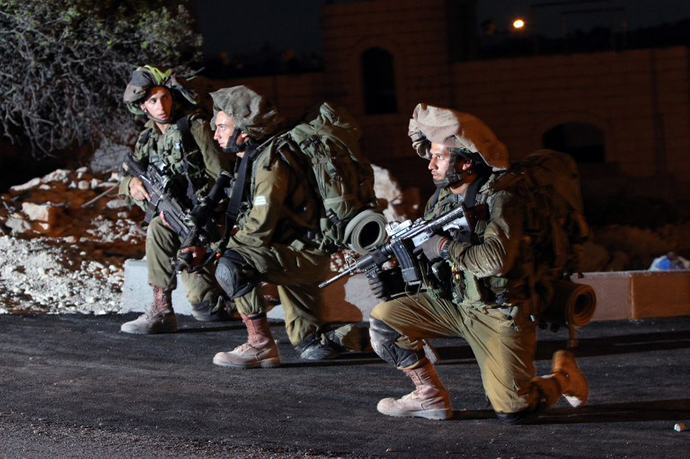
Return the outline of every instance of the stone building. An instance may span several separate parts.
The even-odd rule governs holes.
[[[419,185],[419,169],[424,167],[415,157],[406,134],[410,114],[418,102],[448,106],[475,114],[487,123],[508,147],[513,159],[545,146],[571,152],[581,165],[585,195],[616,198],[640,196],[658,198],[674,204],[690,195],[690,58],[687,46],[482,60],[471,59],[477,28],[474,0],[377,0],[324,5],[321,13],[324,48],[324,71],[316,73],[248,78],[230,82],[248,84],[273,97],[286,114],[295,118],[324,98],[345,106],[360,120],[363,130],[362,148],[374,163],[390,169],[406,185]]]

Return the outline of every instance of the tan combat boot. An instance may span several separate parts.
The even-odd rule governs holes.
[[[403,417],[420,417],[433,420],[444,420],[453,417],[453,411],[449,395],[439,378],[434,366],[428,363],[417,369],[403,371],[414,383],[417,389],[399,399],[387,398],[380,401],[376,407],[379,412],[390,416]]]
[[[563,395],[571,406],[576,407],[582,406],[586,403],[588,396],[588,384],[586,378],[580,370],[571,351],[559,350],[553,355],[552,373],[552,377],[558,381]]]
[[[154,298],[150,310],[133,321],[125,323],[121,326],[121,331],[126,333],[139,334],[151,334],[176,332],[178,329],[176,316],[173,310],[171,296],[171,292],[159,287],[153,286]]]
[[[265,368],[276,367],[280,365],[280,359],[277,346],[272,337],[266,315],[262,315],[254,318],[243,316],[241,317],[247,328],[248,334],[248,342],[239,346],[230,352],[220,352],[215,355],[213,363],[220,366],[243,369],[260,367]]]

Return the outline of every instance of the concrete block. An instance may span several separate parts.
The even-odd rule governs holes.
[[[576,275],[572,278],[575,282],[582,283],[589,285],[594,289],[597,299],[597,307],[594,315],[591,321],[606,320],[626,320],[632,318],[630,291],[631,279],[631,274],[627,272],[597,272],[595,273],[585,273],[584,278],[578,279]]]
[[[129,259],[125,261],[123,291],[122,298],[121,313],[135,312],[144,312],[151,304],[153,300],[153,291],[148,283],[146,262],[143,260]],[[174,308],[177,314],[187,315],[191,315],[191,306],[187,298],[181,283],[180,277],[178,275],[178,287],[173,291],[172,298]]]
[[[585,273],[582,279],[572,278],[575,282],[588,284],[594,289],[597,297],[597,309],[591,321],[641,319],[645,318],[683,316],[690,315],[690,270],[678,271],[655,272],[643,271],[605,272]],[[324,322],[350,322],[369,321],[371,312],[379,301],[371,295],[366,277],[362,273],[341,279],[324,289]],[[144,260],[126,260],[125,265],[125,275],[120,313],[143,312],[152,302],[152,290],[147,281],[146,265]],[[178,276],[178,287],[173,293],[172,298],[176,313],[184,315],[191,315],[191,306]],[[282,306],[276,306],[266,314],[272,319],[284,320],[284,312]]]
[[[357,322],[368,319],[370,312],[378,301],[371,295],[366,278],[362,274],[350,277],[343,278],[324,289],[324,322]],[[121,313],[136,312],[143,312],[151,305],[153,298],[153,292],[147,281],[147,270],[145,260],[130,259],[125,261],[124,277]],[[172,298],[175,313],[183,315],[191,315],[192,309],[181,281],[181,278],[178,274],[177,288],[173,291]],[[284,320],[284,312],[282,306],[276,306],[266,314],[271,319]]]
[[[656,317],[670,317],[690,315],[690,270],[677,271],[655,272],[644,271],[634,272],[632,278],[631,292],[632,308],[632,315],[634,319],[640,319]]]

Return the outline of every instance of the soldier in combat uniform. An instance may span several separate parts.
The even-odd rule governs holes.
[[[414,111],[410,124],[409,134],[419,155],[429,160],[428,168],[438,190],[425,209],[427,217],[433,218],[463,204],[476,217],[470,227],[471,237],[460,237],[460,233],[434,235],[421,246],[428,263],[439,263],[428,275],[427,288],[416,294],[402,295],[377,305],[371,313],[370,331],[372,346],[378,355],[410,377],[417,389],[399,399],[385,398],[378,403],[378,411],[389,416],[416,417],[438,420],[449,419],[453,414],[450,398],[435,368],[423,351],[423,339],[438,337],[462,337],[468,342],[479,364],[485,393],[500,420],[507,423],[524,423],[534,414],[555,404],[563,394],[572,406],[580,406],[587,401],[588,385],[570,351],[559,351],[554,354],[551,374],[541,377],[535,376],[534,358],[536,343],[535,323],[531,319],[532,294],[527,281],[530,250],[523,237],[523,206],[519,198],[508,190],[493,191],[492,184],[509,165],[507,150],[486,125],[474,116],[449,109],[419,104]],[[385,287],[380,279],[370,281],[373,293],[384,296]]]
[[[216,139],[223,150],[239,157],[230,203],[239,198],[237,222],[239,228],[230,238],[216,270],[218,282],[236,305],[248,330],[248,341],[231,351],[215,354],[213,364],[234,368],[271,367],[281,364],[278,349],[272,337],[260,288],[261,281],[276,284],[284,313],[288,337],[302,359],[317,360],[333,358],[347,350],[362,351],[368,344],[368,335],[358,325],[348,324],[332,329],[324,329],[321,317],[323,300],[318,284],[330,270],[330,256],[319,248],[320,197],[310,186],[307,177],[310,167],[302,153],[280,133],[283,119],[270,101],[246,86],[236,86],[211,93],[214,104],[214,116],[212,123]]]
[[[137,115],[145,115],[148,119],[136,143],[134,159],[145,168],[151,163],[163,174],[170,178],[172,196],[189,209],[195,198],[200,198],[207,193],[222,170],[231,167],[230,157],[221,153],[217,148],[208,125],[194,110],[196,104],[194,94],[180,83],[171,70],[165,72],[148,65],[133,70],[131,79],[126,88],[123,99],[130,111]],[[175,279],[169,284],[173,271],[171,260],[176,255],[181,243],[180,237],[172,231],[161,213],[150,221],[147,229],[146,244],[146,260],[148,272],[148,282],[152,286],[154,298],[150,309],[138,318],[122,325],[120,330],[126,333],[144,334],[173,332],[177,331],[177,321],[170,294],[175,287]],[[203,321],[229,320],[229,315],[226,306],[226,298],[216,281],[212,264],[193,274],[183,272],[182,277],[195,319]],[[140,179],[136,177],[125,176],[120,185],[120,193],[129,196],[145,210],[150,198]]]

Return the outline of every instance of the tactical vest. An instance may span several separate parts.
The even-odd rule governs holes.
[[[147,122],[137,141],[134,155],[134,159],[144,166],[151,164],[155,166],[163,176],[169,177],[170,181],[168,189],[172,196],[184,202],[185,206],[192,207],[196,199],[206,195],[210,187],[203,156],[190,131],[191,124],[204,121],[193,115],[185,115],[187,123],[181,122],[170,125],[164,134],[160,132],[153,121]]]

